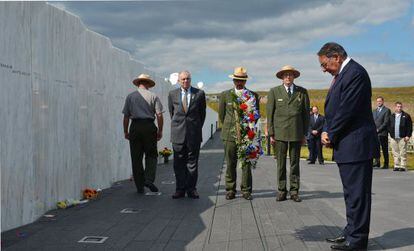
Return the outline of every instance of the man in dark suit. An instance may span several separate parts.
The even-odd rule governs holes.
[[[325,119],[324,120],[324,116],[320,115],[317,106],[313,106],[312,109],[312,115],[310,115],[309,124],[309,142],[312,153],[310,154],[311,158],[308,164],[315,164],[316,158],[318,158],[319,164],[323,165],[324,161],[322,151],[321,135]]]
[[[379,96],[376,100],[377,104],[377,108],[372,111],[372,112],[376,126],[378,137],[383,154],[384,158],[384,165],[380,168],[384,169],[388,169],[389,167],[388,141],[388,137],[387,124],[388,123],[391,112],[389,108],[385,107],[383,97]],[[380,158],[376,158],[373,165],[375,167],[380,167]]]
[[[191,74],[187,71],[183,71],[179,75],[180,88],[169,92],[168,101],[168,106],[171,118],[171,141],[173,146],[174,156],[174,169],[176,180],[176,192],[172,196],[173,199],[184,197],[186,191],[188,197],[198,199],[199,195],[196,189],[196,185],[198,176],[198,162],[200,147],[202,140],[202,129],[206,115],[206,100],[204,91],[191,86]]]
[[[343,188],[346,207],[347,224],[341,235],[334,238],[328,238],[327,241],[335,243],[330,249],[337,250],[358,250],[367,248],[370,222],[372,178],[372,159],[379,157],[379,144],[371,109],[371,83],[367,71],[359,64],[347,56],[346,52],[342,46],[336,43],[326,43],[317,54],[323,72],[328,72],[334,77],[325,102],[325,122],[321,138],[323,144],[334,149],[334,159],[338,165]]]
[[[311,136],[309,132],[309,130],[306,135],[306,140],[309,154],[307,159],[305,160],[310,161],[313,159],[312,156],[313,151],[311,141]],[[311,116],[313,115],[312,110],[312,108],[310,108],[310,112],[309,115]]]

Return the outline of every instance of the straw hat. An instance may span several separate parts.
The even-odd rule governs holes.
[[[139,84],[143,83],[147,83],[149,87],[151,87],[155,86],[155,82],[151,79],[150,75],[146,74],[140,74],[137,78],[132,81],[134,85],[139,86]]]
[[[234,73],[231,75],[229,75],[230,78],[234,79],[243,80],[247,80],[248,78],[247,71],[248,70],[243,67],[237,67],[234,69]]]
[[[283,74],[286,72],[292,72],[294,76],[294,78],[298,78],[300,76],[300,72],[293,67],[289,65],[285,65],[287,66],[283,66],[276,74],[276,77],[280,79],[283,79]]]

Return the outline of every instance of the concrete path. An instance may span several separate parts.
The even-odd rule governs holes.
[[[34,223],[2,233],[2,249],[9,250],[330,250],[330,245],[324,241],[325,237],[336,235],[345,224],[343,195],[337,167],[333,164],[308,166],[305,161],[301,161],[301,196],[304,202],[296,203],[291,201],[275,202],[276,172],[274,158],[263,156],[253,172],[254,201],[247,201],[239,196],[233,201],[225,201],[223,157],[223,147],[218,133],[201,149],[198,188],[201,198],[197,200],[186,198],[175,200],[170,198],[175,189],[172,163],[158,165],[157,182],[162,195],[137,195],[132,181],[122,181],[105,190],[99,200],[64,210],[54,210],[47,213],[56,216],[52,218],[43,217]],[[414,197],[412,181],[414,177],[414,172],[398,173],[387,170],[374,170],[374,178],[372,222],[369,249],[414,250]],[[78,243],[84,236],[98,236],[109,237],[102,243]],[[133,213],[121,213],[121,211],[130,208]]]

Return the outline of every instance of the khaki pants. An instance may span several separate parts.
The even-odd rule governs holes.
[[[392,139],[391,137],[391,144],[392,152],[394,160],[394,168],[397,167],[406,168],[407,162],[407,142],[403,139]]]

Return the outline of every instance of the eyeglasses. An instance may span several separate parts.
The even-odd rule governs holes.
[[[191,78],[184,78],[180,79],[184,81],[185,80],[191,80]]]
[[[320,64],[320,66],[322,69],[326,69],[327,66],[329,61],[332,61],[330,60],[336,56],[330,56],[332,57],[328,57],[326,61]]]

